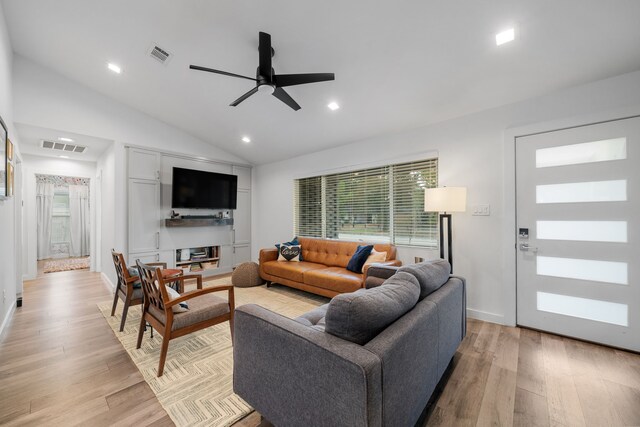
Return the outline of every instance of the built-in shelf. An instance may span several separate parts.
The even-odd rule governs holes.
[[[165,219],[165,227],[189,227],[212,226],[220,226],[233,225],[233,218],[208,218],[205,217],[201,218],[183,218]]]
[[[218,261],[220,259],[217,257],[213,258],[195,259],[194,259],[186,261],[180,261],[176,262],[176,266],[187,265],[195,263],[204,262]]]

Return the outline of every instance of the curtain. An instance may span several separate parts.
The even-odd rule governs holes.
[[[53,206],[54,184],[50,183],[37,183],[36,191],[37,213],[37,250],[38,260],[50,258],[51,229],[51,225]]]
[[[69,185],[69,199],[70,221],[70,236],[71,246],[70,251],[72,256],[89,256],[90,235],[89,200],[89,187],[85,185]]]

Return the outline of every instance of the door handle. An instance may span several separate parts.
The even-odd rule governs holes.
[[[159,249],[160,237],[160,232],[156,232],[156,249]]]
[[[536,253],[538,252],[538,248],[536,247],[532,247],[527,243],[520,243],[519,248],[521,251],[526,252],[531,252]]]

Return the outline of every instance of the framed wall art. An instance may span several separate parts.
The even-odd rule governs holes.
[[[8,185],[7,174],[7,166],[9,163],[7,150],[8,140],[8,131],[6,126],[4,122],[0,116],[0,200],[4,199],[8,197],[7,190]]]

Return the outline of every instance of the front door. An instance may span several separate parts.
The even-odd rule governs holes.
[[[517,246],[517,321],[519,325],[640,352],[640,117],[636,117],[516,138]]]

